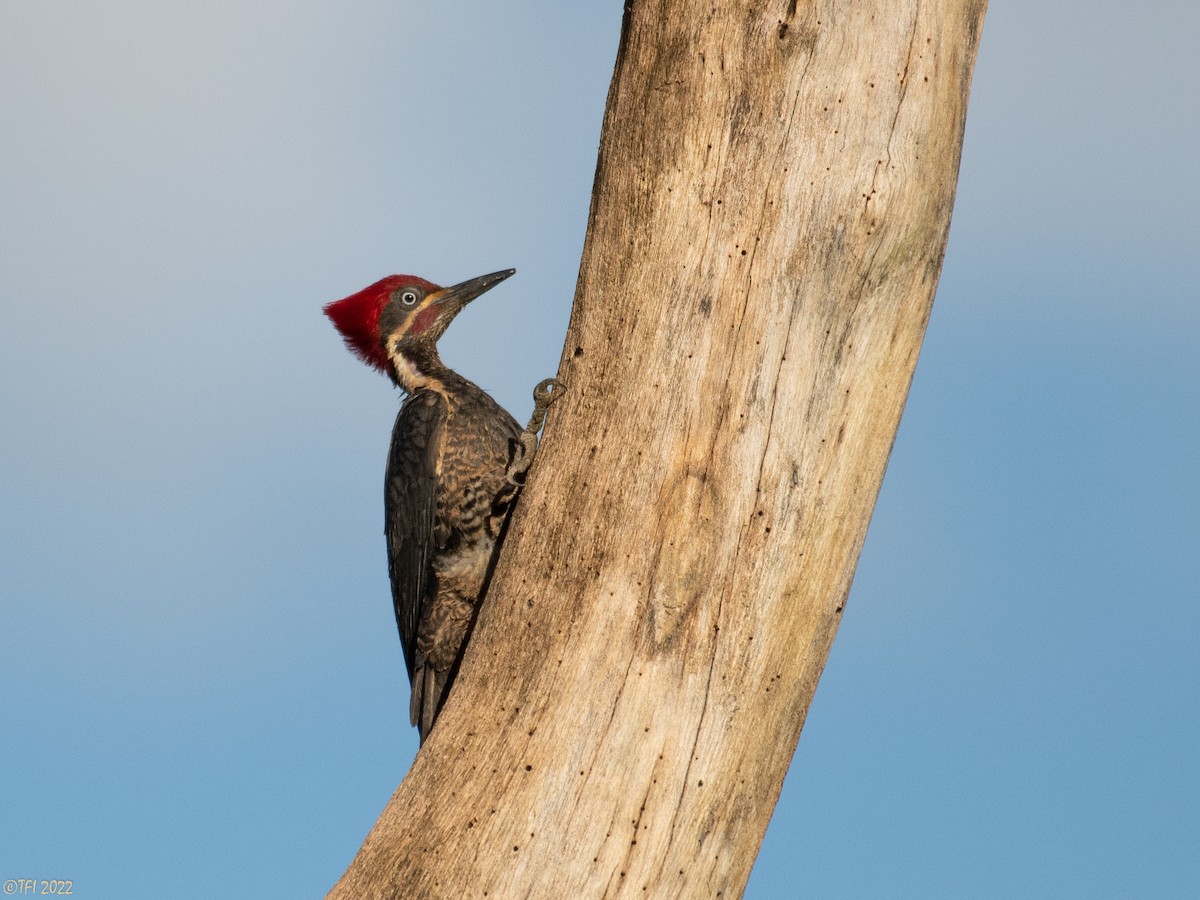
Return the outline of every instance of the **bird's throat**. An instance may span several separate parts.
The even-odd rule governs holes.
[[[398,342],[388,347],[388,355],[397,384],[407,393],[411,395],[422,389],[439,386],[441,382],[440,373],[446,369],[434,349],[421,346],[402,346]]]

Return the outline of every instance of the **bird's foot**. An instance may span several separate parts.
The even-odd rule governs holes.
[[[533,412],[525,430],[514,443],[512,459],[506,471],[506,479],[509,484],[517,488],[523,486],[528,471],[532,464],[538,448],[538,436],[544,424],[548,409],[564,390],[564,384],[553,377],[542,381],[534,388],[533,395],[535,403]]]

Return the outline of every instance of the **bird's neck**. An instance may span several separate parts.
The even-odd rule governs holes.
[[[437,352],[435,345],[425,342],[413,342],[407,344],[399,343],[388,348],[388,355],[391,367],[393,379],[409,396],[425,388],[438,388],[454,377],[454,373],[445,366]]]

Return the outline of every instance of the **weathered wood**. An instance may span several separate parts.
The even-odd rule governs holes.
[[[555,407],[456,687],[435,730],[331,897],[735,897],[743,891],[836,629],[900,417],[934,294],[949,226],[969,86],[986,0],[859,0],[852,2],[638,0],[629,4],[607,110],[577,294],[559,376],[570,387]]]

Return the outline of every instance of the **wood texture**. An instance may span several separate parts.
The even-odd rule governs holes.
[[[334,898],[591,897],[737,897],[744,888],[841,615],[900,416],[932,303],[950,220],[969,86],[986,0],[863,0],[856,2],[640,0],[629,4],[607,110],[577,294],[559,376],[569,387],[555,407],[455,689],[431,737],[333,893]]]

